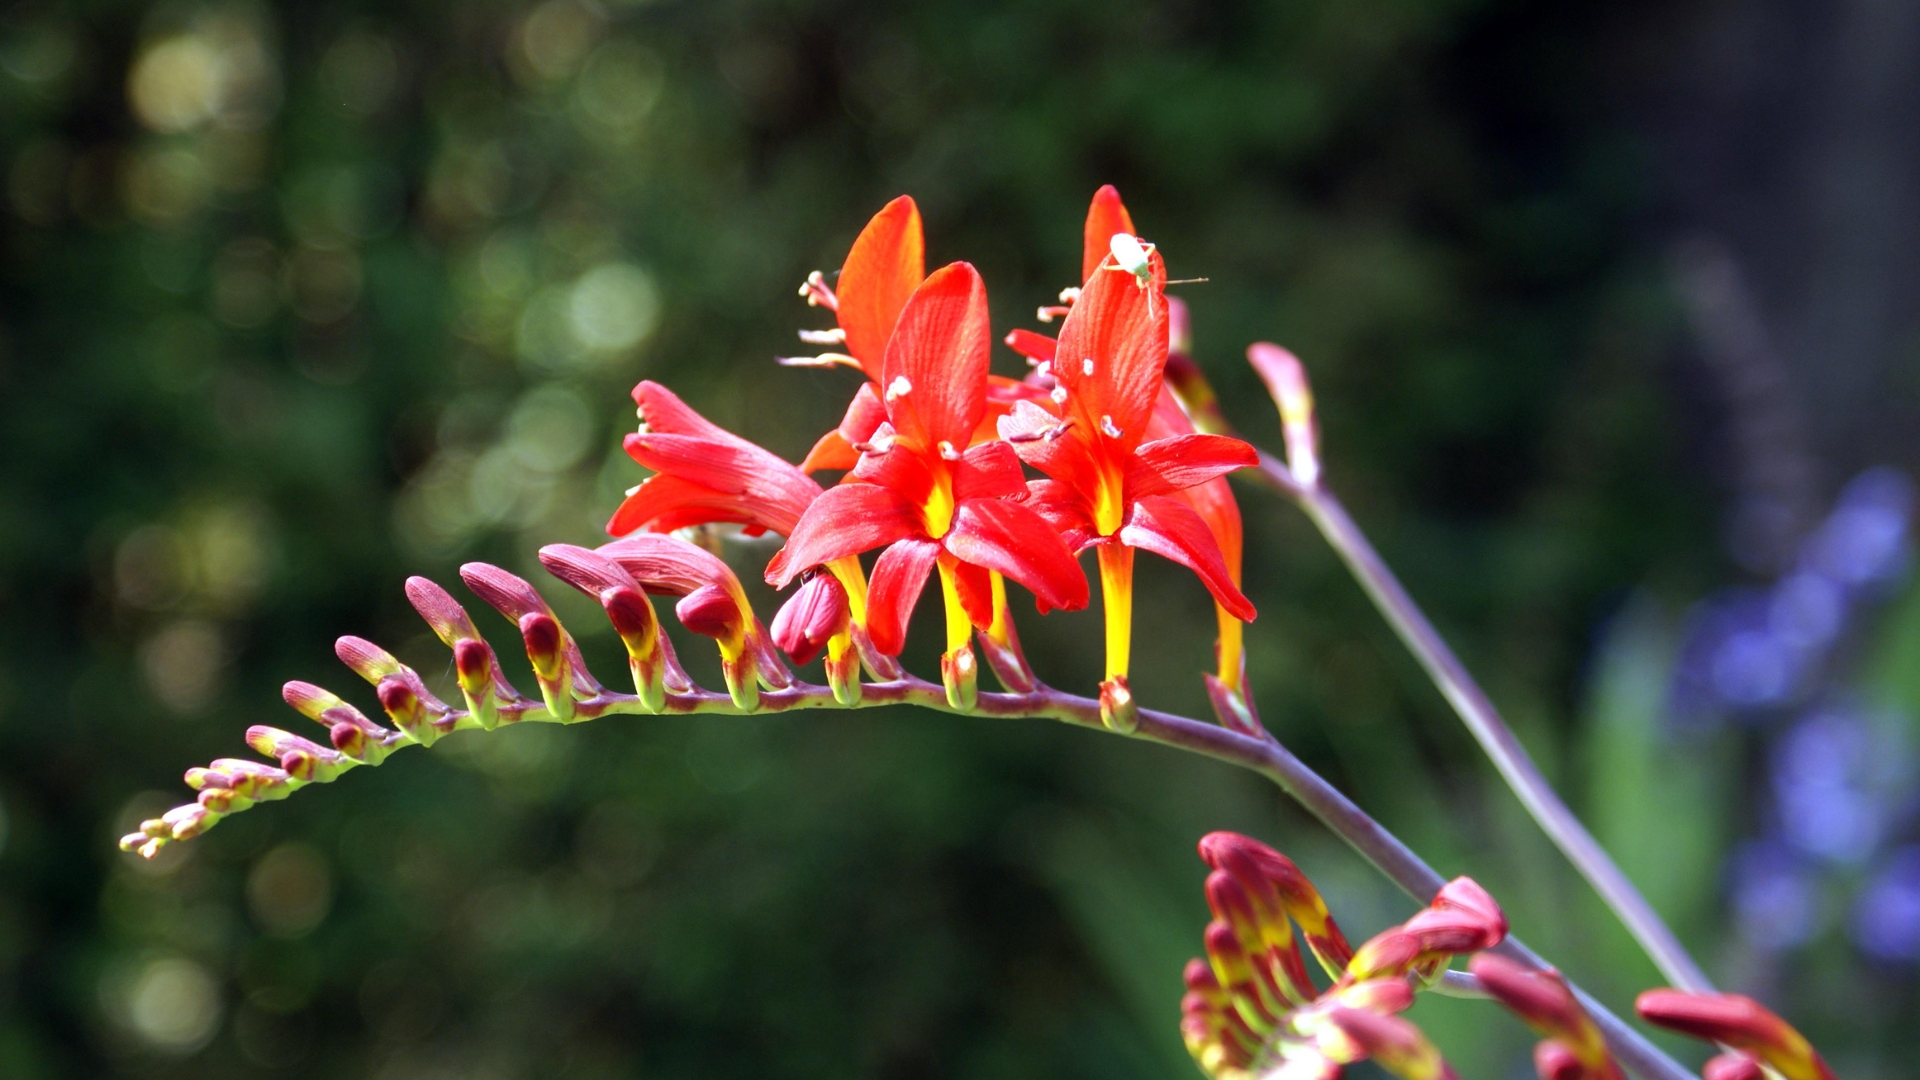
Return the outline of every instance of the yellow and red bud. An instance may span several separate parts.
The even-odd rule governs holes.
[[[323,783],[331,781],[354,764],[338,751],[330,747],[325,747],[304,738],[267,725],[255,725],[247,730],[246,741],[251,748],[265,756],[276,759],[290,778],[307,783]]]
[[[336,654],[350,669],[374,686],[383,710],[392,722],[410,738],[424,745],[430,745],[439,737],[454,729],[454,724],[445,720],[453,711],[429,691],[416,672],[400,662],[383,648],[367,640],[349,635],[336,639]]]
[[[1757,1059],[1743,1052],[1735,1051],[1717,1055],[1706,1063],[1702,1071],[1702,1080],[1766,1080],[1765,1070]]]
[[[1271,894],[1300,928],[1307,945],[1330,975],[1339,978],[1354,954],[1314,886],[1290,859],[1264,844],[1240,834],[1225,831],[1208,834],[1199,842],[1199,854],[1210,868],[1227,871],[1249,886],[1257,897]]]
[[[811,572],[776,614],[771,629],[772,640],[798,665],[804,665],[820,654],[834,637],[846,634],[851,622],[848,594],[838,577],[834,573]]]
[[[463,565],[460,570],[463,581],[488,604],[517,624],[546,707],[555,720],[567,722],[575,718],[575,701],[596,698],[604,691],[587,669],[575,643],[561,625],[550,607],[529,582],[499,567],[477,562]]]
[[[1436,1048],[1414,1024],[1400,1017],[1382,1015],[1362,1010],[1336,1006],[1327,1011],[1327,1021],[1360,1051],[1352,1060],[1364,1055],[1403,1080],[1453,1080],[1455,1074]]]
[[[1503,957],[1484,952],[1473,959],[1469,968],[1484,990],[1518,1016],[1545,1039],[1535,1049],[1534,1061],[1541,1080],[1624,1080],[1605,1043],[1601,1032],[1556,971],[1534,971]]]
[[[1255,958],[1249,945],[1226,922],[1214,921],[1207,926],[1203,939],[1206,953],[1216,979],[1227,993],[1234,1008],[1250,1030],[1263,1035],[1271,1031],[1290,1006]]]
[[[1755,1000],[1739,994],[1691,993],[1665,988],[1643,992],[1636,1001],[1636,1011],[1649,1023],[1697,1038],[1718,1042],[1758,1058],[1788,1080],[1835,1080],[1834,1074],[1802,1034]]]
[[[718,585],[703,585],[682,597],[676,605],[676,615],[687,629],[697,634],[715,639],[720,648],[723,673],[731,697],[736,707],[743,711],[753,711],[758,705],[759,686],[754,654],[747,646],[746,636],[749,623],[728,591]]]
[[[406,582],[406,594],[416,610],[454,654],[456,676],[472,718],[482,729],[491,730],[499,723],[499,704],[520,700],[520,695],[508,683],[490,646],[482,639],[467,612],[445,589],[428,579],[416,576]]]
[[[477,638],[463,638],[453,644],[453,655],[456,679],[468,706],[469,713],[483,730],[491,730],[499,724],[500,695],[494,673],[497,661],[489,645]]]
[[[1289,470],[1298,484],[1309,489],[1317,484],[1320,471],[1318,426],[1311,389],[1304,367],[1291,352],[1271,343],[1261,342],[1248,346],[1247,359],[1266,384],[1280,414]]]
[[[408,669],[387,651],[374,643],[358,637],[347,635],[336,639],[335,653],[342,662],[368,683],[377,685],[382,679]]]
[[[664,706],[667,691],[688,692],[692,685],[680,670],[669,640],[663,635],[653,606],[633,576],[619,564],[595,551],[571,545],[550,545],[540,550],[540,562],[556,577],[598,600],[626,650],[636,695],[646,710],[658,713]]]
[[[380,764],[398,741],[395,733],[373,722],[359,710],[323,688],[301,681],[292,681],[283,686],[283,700],[309,718],[328,727],[333,746],[351,760],[363,764]]]

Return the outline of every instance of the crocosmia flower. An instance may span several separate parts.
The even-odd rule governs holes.
[[[686,527],[719,523],[736,524],[748,535],[773,534],[786,537],[823,489],[800,469],[755,444],[713,424],[660,384],[644,380],[632,391],[642,423],[640,430],[625,437],[624,449],[639,463],[656,473],[631,490],[606,527],[616,538],[638,531],[667,532]],[[852,556],[835,561],[826,568],[838,582],[838,589],[814,588],[806,598],[811,626],[825,625],[821,602],[839,603],[843,615],[831,620],[837,631],[824,641],[830,683],[844,704],[858,699],[856,644],[864,640],[867,588],[863,568]],[[898,671],[885,657],[870,657],[880,678],[896,677]],[[803,645],[800,654],[790,651],[796,663],[806,663],[822,649]]]
[[[1214,533],[1192,506],[1173,495],[1258,461],[1253,449],[1235,438],[1191,433],[1148,440],[1163,385],[1169,345],[1169,317],[1162,257],[1128,236],[1146,255],[1137,274],[1109,255],[1087,279],[1068,315],[1052,359],[1038,370],[1053,381],[1052,402],[1059,412],[1023,400],[1000,423],[1000,432],[1022,459],[1050,477],[1031,485],[1030,504],[1054,522],[1077,551],[1092,547],[1097,552],[1107,624],[1107,665],[1101,693],[1103,717],[1118,730],[1130,730],[1138,713],[1127,685],[1134,549],[1145,549],[1190,567],[1233,618],[1249,622],[1256,612],[1236,585]]]
[[[942,677],[955,707],[972,707],[978,677],[969,643],[972,628],[993,625],[995,571],[1029,588],[1046,608],[1078,608],[1088,601],[1087,581],[1053,527],[1030,508],[1012,500],[1028,490],[1014,450],[999,441],[969,445],[986,411],[991,334],[984,283],[971,265],[957,262],[930,275],[904,307],[884,355],[881,372],[886,420],[864,444],[851,478],[811,503],[766,574],[768,582],[781,589],[808,569],[885,546],[875,565],[868,600],[869,630],[876,649],[895,656],[903,646],[908,616],[931,571],[938,567],[947,611],[947,646]]]

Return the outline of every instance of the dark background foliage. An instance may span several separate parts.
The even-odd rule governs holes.
[[[1915,464],[1916,15],[1898,2],[1570,5],[1428,0],[1263,4],[735,2],[80,2],[13,6],[0,22],[0,139],[7,179],[0,300],[0,1073],[10,1077],[1182,1076],[1177,977],[1205,919],[1193,841],[1212,828],[1247,830],[1297,857],[1360,937],[1411,909],[1275,791],[1222,767],[1066,728],[877,710],[768,719],[635,719],[462,737],[237,818],[148,866],[112,849],[128,826],[182,798],[181,768],[238,750],[247,723],[300,724],[276,700],[286,678],[354,684],[329,656],[335,634],[365,633],[439,679],[448,665],[400,597],[401,579],[480,557],[530,574],[540,543],[590,541],[638,470],[617,450],[637,378],[664,379],[711,417],[793,458],[836,418],[851,379],[773,366],[820,317],[793,296],[807,270],[834,268],[867,215],[901,191],[921,201],[935,263],[966,257],[985,271],[1002,331],[1073,280],[1086,197],[1110,180],[1189,286],[1201,362],[1249,437],[1275,446],[1273,412],[1238,356],[1256,338],[1297,350],[1316,378],[1332,480],[1579,809],[1723,982],[1776,1003],[1856,1078],[1895,1075],[1914,1050],[1920,883],[1904,737],[1920,690],[1920,603],[1882,566],[1817,672],[1736,708],[1676,695],[1719,622],[1851,520],[1817,531],[1843,481],[1869,464]],[[1656,976],[1535,831],[1313,533],[1290,508],[1245,488],[1253,680],[1270,726],[1442,869],[1485,881],[1531,941],[1620,1007]],[[1189,577],[1143,569],[1137,690],[1148,703],[1199,713],[1212,617]],[[1416,1012],[1467,1075],[1522,1075],[1527,1037],[1488,1007],[1439,1000]],[[1097,614],[1025,622],[1037,666],[1066,687],[1097,679]],[[549,589],[605,677],[619,673],[619,648],[593,615]],[[1825,810],[1859,803],[1875,831],[1836,854]],[[1831,791],[1790,786],[1802,750],[1842,764]]]

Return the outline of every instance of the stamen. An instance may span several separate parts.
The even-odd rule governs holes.
[[[940,440],[936,445],[942,459],[949,461],[960,461],[961,455],[950,441]]]
[[[798,331],[798,336],[801,341],[808,344],[821,345],[843,344],[846,340],[845,329],[838,327],[821,330],[813,330],[803,329]]]
[[[1081,294],[1081,288],[1077,287],[1066,287],[1059,293],[1058,298],[1062,304],[1069,305],[1076,303]]]
[[[1073,420],[1068,420],[1051,427],[1044,432],[1044,438],[1048,441],[1053,441],[1064,435],[1072,425]]]
[[[1087,358],[1083,360],[1082,368],[1083,376],[1088,377],[1093,376],[1095,369],[1095,364],[1093,358]]]
[[[1037,320],[1043,323],[1052,323],[1056,317],[1063,317],[1070,313],[1070,308],[1066,306],[1043,306],[1037,309],[1036,316]]]
[[[890,434],[882,433],[878,433],[868,442],[850,444],[859,452],[879,456],[889,452],[894,446],[894,439]]]
[[[1101,418],[1101,431],[1106,435],[1111,438],[1117,439],[1121,438],[1121,431],[1113,423],[1109,415],[1103,415]]]
[[[1043,378],[1049,378],[1052,374],[1050,361],[1035,361],[1030,359],[1029,362],[1034,364],[1036,375]]]
[[[810,273],[799,289],[799,295],[805,299],[809,306],[820,306],[838,312],[838,300],[836,295],[826,283],[825,277],[820,271],[816,270]]]
[[[909,379],[903,375],[897,375],[888,386],[885,396],[887,401],[891,402],[905,396],[911,392],[912,385]]]
[[[1056,385],[1049,395],[1051,399],[1057,404],[1064,405],[1068,397],[1068,392],[1064,385]]]

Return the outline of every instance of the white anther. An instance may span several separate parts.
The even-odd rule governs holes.
[[[1122,433],[1114,424],[1109,414],[1101,416],[1101,431],[1110,438],[1119,439]]]
[[[893,448],[894,440],[892,435],[882,432],[877,432],[867,444],[868,452],[877,455],[883,455],[887,453]]]
[[[912,385],[909,379],[903,375],[897,375],[888,386],[885,394],[886,400],[890,402],[905,396],[911,392]]]
[[[1078,287],[1068,287],[1061,291],[1058,298],[1064,304],[1070,305],[1078,301],[1082,290]]]
[[[1054,309],[1046,306],[1042,306],[1037,309],[1036,314],[1037,321],[1047,324],[1053,323],[1054,317]]]
[[[1052,400],[1057,404],[1064,405],[1068,397],[1068,393],[1064,385],[1056,385],[1049,395]]]
[[[936,445],[942,459],[949,461],[956,461],[960,459],[961,455],[950,441],[940,440]]]
[[[1082,368],[1083,376],[1090,377],[1094,374],[1095,366],[1094,362],[1092,358],[1087,358],[1083,360]]]
[[[1051,377],[1051,362],[1047,361],[1037,361],[1035,364],[1035,372],[1037,376],[1044,378]]]
[[[800,340],[808,344],[820,345],[841,344],[846,341],[845,329],[838,327],[822,330],[809,330],[803,329],[798,331],[798,336]]]

